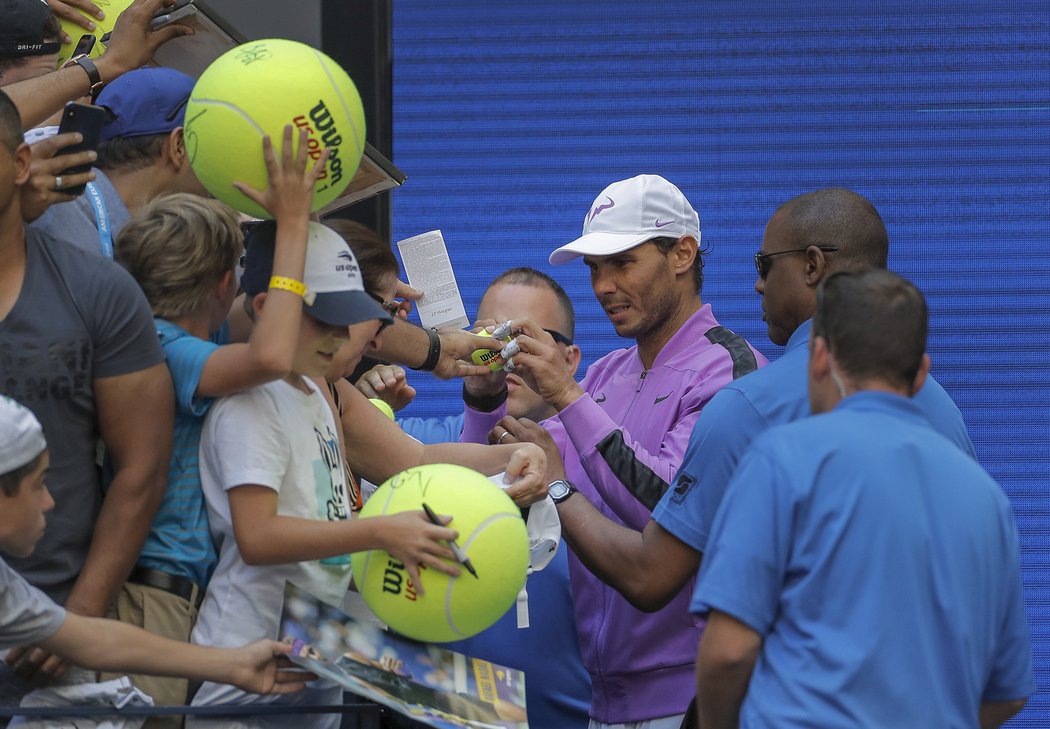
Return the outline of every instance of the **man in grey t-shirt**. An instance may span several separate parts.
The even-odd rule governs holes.
[[[115,263],[24,227],[21,214],[20,190],[28,178],[31,152],[23,143],[18,112],[5,94],[0,93],[0,391],[34,411],[54,449],[48,483],[59,504],[34,556],[10,561],[10,566],[70,611],[90,616],[103,615],[138,556],[150,522],[162,496],[171,450],[173,410],[172,387],[146,299],[130,276]],[[40,650],[14,649],[6,658],[22,675],[43,681],[60,676],[67,668],[61,660]],[[100,439],[115,468],[104,495],[95,458]]]

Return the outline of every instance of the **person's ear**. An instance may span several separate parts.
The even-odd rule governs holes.
[[[176,171],[180,170],[184,165],[189,164],[186,152],[184,133],[183,127],[178,127],[169,133],[165,146],[168,158]]]
[[[824,278],[828,272],[828,262],[824,251],[815,245],[809,245],[805,252],[805,273],[806,283],[815,288]]]
[[[582,358],[582,353],[580,349],[576,344],[565,347],[564,358],[567,369],[574,379]]]
[[[252,300],[253,320],[257,321],[262,312],[266,297],[267,297],[267,292],[261,292],[255,295]]]
[[[16,186],[24,185],[28,180],[30,176],[32,163],[32,151],[30,145],[23,143],[16,148],[13,156],[14,168],[14,182]]]
[[[829,375],[831,370],[831,357],[827,342],[822,336],[813,336],[810,341],[810,360],[809,365],[811,378],[817,381],[821,381]]]
[[[698,244],[697,240],[693,236],[687,235],[679,238],[672,250],[674,257],[673,264],[675,275],[691,272],[694,264],[695,257],[699,255]]]
[[[919,392],[923,386],[929,374],[931,366],[931,361],[929,355],[924,353],[921,360],[920,365],[912,384],[911,389],[911,395],[913,396]]]

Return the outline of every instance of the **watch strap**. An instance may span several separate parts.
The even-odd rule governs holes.
[[[84,70],[88,77],[90,85],[90,91],[92,95],[96,95],[101,90],[103,83],[99,70],[93,60],[86,54],[82,54],[69,60],[63,67],[78,66]]]

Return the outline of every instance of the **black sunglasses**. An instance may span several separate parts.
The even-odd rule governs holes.
[[[773,257],[791,253],[805,252],[809,247],[805,247],[765,254],[758,252],[754,254],[754,260],[757,272],[760,278],[765,278],[771,269],[772,262],[770,261]],[[839,249],[835,246],[815,246],[820,250],[824,252],[833,252]]]
[[[554,342],[568,346],[574,345],[572,339],[553,329],[543,329],[556,341]]]

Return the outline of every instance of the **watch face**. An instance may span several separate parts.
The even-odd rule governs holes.
[[[571,493],[571,489],[568,483],[563,480],[557,480],[548,485],[548,492],[552,499],[557,502],[567,497]]]

